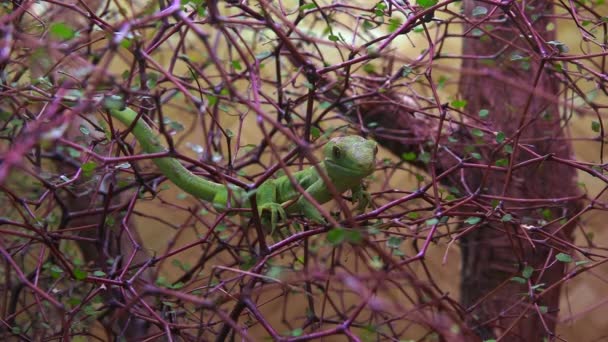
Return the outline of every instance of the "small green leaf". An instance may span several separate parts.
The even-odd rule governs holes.
[[[543,285],[544,287],[545,283],[539,283],[541,284],[538,284],[531,286],[532,291],[533,290],[540,291],[544,290],[542,288]]]
[[[269,270],[267,271],[265,275],[271,278],[277,279],[281,278],[281,274],[282,275],[284,270],[283,267],[279,266],[271,266]]]
[[[57,265],[53,265],[49,270],[51,271],[51,277],[55,278],[56,279],[60,277],[63,272],[63,269]]]
[[[394,32],[401,26],[402,22],[400,18],[390,18],[388,24],[388,32],[390,33]]]
[[[519,277],[513,277],[509,280],[522,284],[525,284],[526,283],[526,279]]]
[[[409,219],[415,220],[419,218],[420,216],[421,215],[417,212],[411,212],[406,215]]]
[[[106,275],[106,273],[102,271],[98,270],[96,271],[94,271],[93,274],[95,277],[105,277]]]
[[[370,235],[376,235],[380,233],[381,232],[379,228],[375,226],[372,226],[368,228],[367,233]]]
[[[81,124],[79,128],[80,132],[84,134],[84,135],[88,135],[90,134],[90,130],[85,126]]]
[[[375,67],[372,63],[368,63],[363,66],[363,70],[368,73],[374,73],[375,71]]]
[[[331,244],[335,246],[340,245],[346,238],[345,230],[341,228],[332,228],[327,234],[327,241]]]
[[[481,154],[480,154],[476,152],[472,152],[471,155],[474,158],[478,160],[481,160],[482,158]]]
[[[125,37],[120,41],[119,45],[123,48],[125,49],[129,49],[132,45],[133,43],[133,39],[132,39]]]
[[[554,40],[552,41],[547,42],[548,44],[556,47],[560,52],[566,53],[570,50],[569,49],[564,43],[559,41]]]
[[[163,287],[168,287],[170,285],[167,280],[166,277],[162,276],[159,276],[156,280],[156,284]]]
[[[387,241],[387,246],[392,249],[394,249],[399,248],[403,241],[403,238],[394,236],[391,236]]]
[[[256,256],[248,255],[244,255],[242,256],[241,257],[241,263],[239,266],[240,269],[244,270],[248,270],[252,268],[256,264],[257,260],[255,257]]]
[[[68,40],[73,38],[76,36],[76,32],[73,28],[66,24],[62,22],[55,22],[57,23],[52,23],[49,29],[49,32],[51,36],[57,39],[62,40]]]
[[[415,2],[423,8],[429,8],[437,4],[438,2],[438,0],[418,0]]]
[[[506,138],[504,132],[497,132],[496,137],[496,142],[500,144],[504,142]]]
[[[489,110],[487,109],[483,109],[479,110],[479,114],[478,112],[479,117],[483,118],[487,118],[489,115]]]
[[[480,37],[484,35],[484,31],[478,28],[474,28],[471,32],[471,35],[475,37]]]
[[[511,214],[505,214],[501,219],[502,222],[510,222],[512,219],[513,218]]]
[[[431,158],[431,154],[428,152],[423,152],[418,155],[418,159],[424,163],[427,164],[430,162]]]
[[[175,290],[183,288],[186,285],[182,282],[178,282],[174,284],[170,284],[168,287],[171,289],[174,289]]]
[[[463,221],[467,224],[474,225],[480,222],[481,222],[482,218],[480,217],[470,217]]]
[[[363,236],[360,230],[349,229],[345,230],[345,234],[346,240],[350,243],[355,245],[360,244],[363,240]]]
[[[302,335],[303,333],[303,329],[301,328],[297,328],[293,330],[292,329],[291,336],[296,337],[298,337]]]
[[[327,101],[324,101],[319,104],[319,109],[323,109],[322,110],[329,108],[332,104],[331,103]]]
[[[532,275],[534,271],[534,270],[531,266],[527,266],[523,269],[522,274],[522,276],[527,279],[529,279]]]
[[[107,227],[113,227],[115,224],[115,218],[112,216],[106,216],[106,217],[104,221],[104,225]]]
[[[448,79],[448,77],[441,75],[438,80],[438,88],[440,89],[444,87]]]
[[[478,16],[482,16],[486,14],[487,14],[488,11],[487,8],[486,8],[482,6],[477,6],[473,9],[472,14],[472,15],[476,17]]]
[[[600,132],[601,127],[599,122],[597,121],[592,121],[591,125],[591,129],[595,132]]]
[[[433,218],[426,220],[425,223],[427,226],[431,226],[435,225],[440,222],[439,221],[437,218]]]
[[[82,303],[82,300],[80,298],[74,297],[72,297],[67,299],[67,303],[72,307],[74,307]]]
[[[515,51],[512,55],[511,53],[511,57],[510,59],[511,61],[526,60],[526,57],[525,57],[521,55],[516,52]]]
[[[416,153],[412,152],[406,152],[401,155],[402,159],[406,161],[412,161],[416,160]]]
[[[454,100],[451,102],[451,106],[457,109],[461,109],[465,107],[467,105],[468,101],[466,100]]]
[[[320,129],[317,127],[313,127],[315,126],[311,127],[311,131],[310,132],[312,137],[315,138],[315,139],[320,137],[321,133]]]
[[[505,158],[501,158],[501,159],[496,160],[495,165],[501,167],[507,167],[509,163],[509,160]]]
[[[233,68],[238,71],[238,70],[242,70],[242,66],[239,60],[233,60],[231,63]]]
[[[247,144],[242,147],[242,150],[246,153],[250,152],[256,149],[258,146],[254,144]]]
[[[383,2],[379,2],[375,7],[375,12],[376,16],[380,16],[380,17],[384,15],[384,10],[385,10],[387,6]]]
[[[563,253],[559,253],[556,255],[556,259],[561,262],[565,263],[569,263],[573,261],[572,257],[568,254]]]
[[[299,9],[303,11],[306,10],[313,9],[317,7],[314,3],[307,3],[309,4],[305,4],[301,6],[300,7]]]
[[[561,63],[556,63],[554,64],[553,65],[554,69],[555,67],[555,71],[559,72],[563,72],[564,70],[564,68]]]
[[[147,73],[146,76],[147,76],[146,85],[149,89],[153,89],[157,85],[159,77],[159,74],[150,72],[152,73]]]
[[[472,135],[478,137],[482,137],[484,136],[484,132],[479,129],[475,128],[474,127],[471,131]]]
[[[185,128],[181,123],[177,121],[169,120],[166,117],[165,120],[165,124],[166,124],[175,132],[179,132],[184,130]]]
[[[369,265],[373,268],[377,270],[379,270],[383,268],[384,266],[384,264],[380,257],[376,256],[373,256],[369,262]]]
[[[264,51],[258,54],[254,57],[258,60],[262,60],[272,55],[272,52],[270,51]]]
[[[541,213],[544,219],[548,221],[553,219],[553,214],[549,208],[546,208],[542,210]]]
[[[422,25],[418,25],[416,26],[411,30],[415,33],[420,33],[424,32],[424,27]]]
[[[81,165],[84,177],[90,177],[92,176],[95,169],[96,169],[97,165],[96,163],[92,161],[89,161]]]
[[[75,158],[79,158],[80,156],[80,151],[74,148],[68,147],[67,149],[70,156],[70,157]]]
[[[87,272],[82,270],[78,268],[75,268],[73,272],[76,280],[82,280],[86,279],[87,275]]]
[[[539,310],[542,314],[546,314],[548,311],[548,307],[546,306],[539,306]]]
[[[335,42],[339,40],[339,37],[335,35],[331,34],[328,36],[328,40],[333,41],[331,42]]]

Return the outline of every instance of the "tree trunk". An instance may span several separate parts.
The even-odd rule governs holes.
[[[505,41],[514,42],[489,65],[478,59],[464,59],[463,70],[479,70],[479,73],[463,73],[460,82],[460,94],[468,101],[467,112],[477,113],[482,109],[491,109],[486,125],[496,131],[503,131],[507,137],[512,136],[538,155],[568,158],[571,154],[570,143],[564,142],[558,103],[559,81],[550,70],[551,64],[543,64],[543,51],[554,52],[550,45],[536,41],[555,41],[555,30],[546,31],[551,19],[541,15],[554,12],[552,1],[539,1],[523,16],[520,6],[515,3],[504,14],[510,18],[494,30],[501,39],[492,38],[489,42],[478,39],[464,39],[463,55],[492,56],[505,47]],[[542,220],[550,221],[563,216],[573,216],[577,204],[572,201],[536,209],[526,209],[526,203],[504,200],[505,211],[512,212],[520,218],[519,224],[488,225],[465,236],[461,242],[463,259],[461,294],[461,303],[470,308],[484,296],[492,293],[471,311],[476,316],[482,338],[497,337],[507,333],[508,340],[540,341],[554,332],[559,305],[559,285],[535,302],[540,306],[546,306],[549,313],[541,316],[529,300],[515,305],[526,290],[520,283],[508,280],[529,265],[536,270],[529,279],[532,285],[545,283],[544,289],[563,278],[564,264],[559,262],[547,267],[554,259],[553,243],[530,243],[523,238],[527,226],[542,227]],[[549,161],[529,164],[511,174],[491,173],[483,185],[476,175],[469,173],[469,187],[481,187],[484,193],[521,199],[541,199],[562,198],[576,194],[575,170],[565,165]],[[557,237],[570,241],[573,224],[567,225],[560,230],[561,224],[557,223],[542,228],[543,232],[528,232],[532,241],[546,239],[546,235],[556,233]],[[537,157],[521,148],[515,148],[513,154],[515,164]],[[481,2],[466,0],[465,13],[470,14]],[[522,33],[539,36],[539,40],[522,38]],[[529,61],[518,59],[518,55],[531,57]],[[518,50],[511,46],[523,46],[527,51]],[[529,27],[535,16],[541,16]],[[472,29],[470,24],[464,30]],[[505,330],[512,326],[512,331]]]
[[[558,52],[548,41],[555,40],[555,31],[549,30],[552,19],[543,15],[553,13],[552,1],[539,1],[522,8],[521,2],[511,2],[499,7],[494,15],[502,14],[502,20],[487,21],[479,25],[472,13],[477,5],[492,10],[489,5],[478,1],[464,0],[464,15],[471,20],[465,28],[463,56],[493,56],[486,58],[464,58],[459,86],[462,99],[468,101],[463,111],[469,114],[457,127],[460,114],[446,105],[435,104],[445,116],[436,157],[429,162],[413,161],[414,165],[428,167],[436,176],[453,167],[453,172],[439,181],[445,186],[458,189],[462,196],[474,198],[457,210],[488,215],[481,225],[461,231],[462,267],[461,299],[469,325],[483,339],[500,338],[504,341],[541,341],[554,333],[559,307],[560,281],[564,276],[564,263],[556,262],[555,255],[561,252],[567,253],[576,219],[580,196],[575,182],[575,169],[560,162],[559,158],[570,158],[571,147],[562,129],[565,120],[560,116],[558,103],[559,81],[547,57]],[[374,135],[381,144],[399,155],[411,151],[429,150],[426,142],[436,140],[437,117],[412,115],[411,104],[395,91],[387,90],[367,98],[358,108],[364,122],[375,122]],[[463,166],[463,162],[504,167],[495,169]],[[494,207],[504,219],[500,220],[487,214]],[[483,120],[477,120],[481,109],[488,109],[489,115]],[[473,133],[472,126],[485,130],[485,137]],[[485,38],[471,32],[480,28],[486,29]],[[503,132],[507,147],[496,142]],[[471,147],[482,159],[471,158]],[[436,84],[435,75],[427,72],[427,77]]]

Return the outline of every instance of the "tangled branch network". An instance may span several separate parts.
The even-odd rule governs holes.
[[[606,310],[606,288],[605,203],[604,119],[608,107],[606,61],[608,12],[603,1],[386,0],[380,1],[172,1],[98,0],[44,1],[18,0],[0,3],[0,336],[25,340],[227,340],[472,341],[563,340],[589,330],[589,341],[607,336],[600,313]]]

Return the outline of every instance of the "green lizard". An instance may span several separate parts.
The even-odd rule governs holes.
[[[366,206],[365,197],[361,190],[361,181],[373,172],[378,148],[376,142],[352,135],[331,139],[324,147],[324,159],[319,167],[326,173],[334,188],[340,193],[350,189],[353,193],[353,198],[359,201],[359,206]],[[225,211],[230,197],[230,207],[249,207],[246,191],[241,188],[213,182],[195,175],[183,166],[177,159],[166,157],[152,160],[166,177],[182,190],[198,198],[212,203],[215,208]],[[301,214],[319,224],[325,221],[319,212],[292,184],[288,177],[284,175],[275,179],[270,179],[262,183],[255,192],[258,212],[262,214],[269,213],[273,232],[279,215],[284,220],[287,213]],[[306,192],[320,204],[330,201],[333,197],[314,166],[304,170],[293,173],[293,177]],[[145,153],[161,153],[166,151],[165,147],[161,144],[155,132],[142,120],[138,120],[133,127],[132,132]],[[110,110],[110,114],[124,124],[130,127],[138,114],[128,107],[122,110]]]

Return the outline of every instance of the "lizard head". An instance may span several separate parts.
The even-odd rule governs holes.
[[[324,160],[327,172],[332,179],[349,178],[361,179],[369,175],[373,172],[375,164],[375,159],[378,149],[376,142],[354,135],[332,138],[324,147]]]

